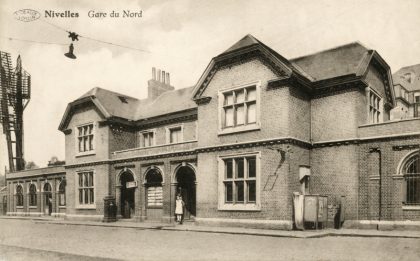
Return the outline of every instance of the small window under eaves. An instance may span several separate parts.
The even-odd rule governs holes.
[[[128,103],[127,99],[125,98],[127,97],[119,96],[118,97],[122,103]]]

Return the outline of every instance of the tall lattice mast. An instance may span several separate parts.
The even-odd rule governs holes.
[[[9,171],[13,172],[14,171],[23,170],[25,166],[23,155],[23,112],[30,99],[30,91],[31,83],[30,75],[22,68],[22,64],[20,56],[17,59],[17,66],[13,71],[12,67],[11,58],[9,53],[4,52],[0,52],[0,121],[2,125],[4,133],[6,137],[9,162]]]

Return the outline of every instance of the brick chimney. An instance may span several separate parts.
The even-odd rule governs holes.
[[[151,99],[155,99],[163,93],[167,91],[175,90],[174,89],[174,87],[170,85],[170,76],[168,72],[162,71],[158,68],[157,72],[155,67],[153,67],[152,70],[152,79],[148,81],[148,98]]]

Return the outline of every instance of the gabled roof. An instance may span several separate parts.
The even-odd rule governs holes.
[[[387,78],[386,82],[392,83],[392,78],[390,72],[389,67],[376,51],[367,48],[358,42],[354,42],[323,51],[289,60],[284,57],[251,35],[248,34],[221,54],[212,59],[205,71],[197,83],[193,93],[193,98],[199,102],[202,93],[218,68],[218,63],[223,65],[222,61],[230,62],[235,61],[235,56],[247,58],[247,55],[257,51],[260,56],[267,60],[274,70],[280,72],[277,79],[273,79],[273,83],[276,82],[288,81],[289,78],[294,78],[305,88],[310,91],[320,88],[333,86],[345,82],[360,80],[364,79],[372,61],[386,72]],[[392,104],[394,100],[393,90],[388,90],[389,97],[389,102]]]
[[[394,85],[395,84],[399,84],[406,88],[409,91],[420,91],[420,63],[415,65],[403,67],[393,74]]]
[[[240,49],[244,47],[249,46],[256,44],[260,43],[259,42],[256,38],[249,34],[245,36],[233,45],[224,52],[221,54],[227,53]]]
[[[194,87],[184,88],[165,92],[158,97],[152,102],[144,106],[139,106],[135,114],[137,120],[144,119],[154,117],[171,113],[196,108],[197,106],[195,102],[191,98],[191,94]]]
[[[309,55],[296,58],[290,60],[292,64],[297,65],[310,75],[316,81],[343,76],[343,75],[356,74],[362,61],[368,50],[361,44],[357,42],[353,42],[345,45],[340,46]]]
[[[299,69],[294,66],[288,60],[260,41],[253,36],[248,34],[233,45],[224,52],[212,59],[196,85],[193,94],[193,99],[198,99],[200,95],[206,87],[219,65],[222,65],[226,63],[231,63],[237,57],[250,54],[258,55],[267,61],[275,71],[279,78],[288,78],[293,75],[303,82],[310,82],[309,76],[299,68]]]
[[[119,118],[133,122],[140,120],[167,114],[195,108],[197,106],[191,99],[191,95],[192,87],[188,88],[178,89],[173,91],[169,91],[164,93],[154,100],[148,99],[138,99],[122,94],[104,89],[99,87],[95,87],[74,101],[69,103],[63,116],[58,130],[63,130],[66,128],[69,121],[76,106],[87,103],[93,104],[100,113],[103,119]]]
[[[131,120],[136,120],[134,110],[135,112],[140,105],[145,105],[151,102],[150,100],[146,99],[139,100],[139,99],[105,89],[99,87],[95,87],[77,99],[80,100],[87,97],[91,97],[97,100],[101,104],[102,108],[106,111],[107,117],[117,117],[126,119]]]

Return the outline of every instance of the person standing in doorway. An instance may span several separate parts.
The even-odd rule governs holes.
[[[175,210],[176,220],[179,224],[182,224],[183,218],[184,206],[185,204],[180,194],[178,194],[176,198],[176,206]]]

